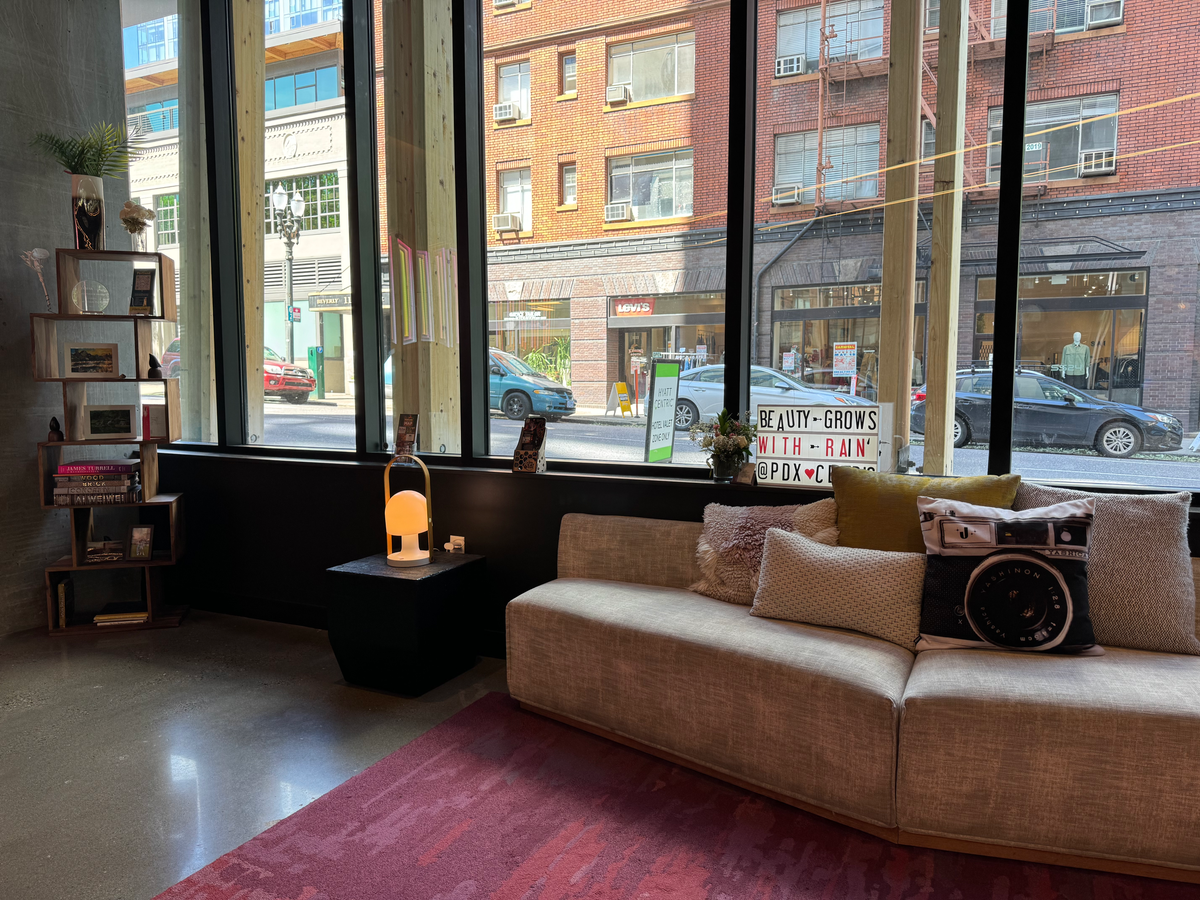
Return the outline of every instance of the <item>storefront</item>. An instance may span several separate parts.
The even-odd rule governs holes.
[[[1140,405],[1142,401],[1148,292],[1148,273],[1147,269],[1121,271],[1048,273],[1020,278],[1017,352],[1021,367],[1046,374],[1099,398]],[[995,278],[985,277],[978,279],[975,313],[974,358],[986,364],[991,357],[995,301]]]
[[[344,317],[352,314],[351,294],[348,288],[309,293],[307,300],[309,309],[314,317],[316,346],[324,347],[324,385],[327,393],[347,393],[346,327]],[[307,360],[298,358],[297,362],[307,365]]]
[[[833,377],[833,349],[835,343],[854,342],[858,348],[858,394],[873,400],[877,395],[881,286],[877,283],[778,288],[774,290],[772,316],[772,366],[809,384],[850,390],[850,379]],[[913,339],[913,385],[924,383],[926,302],[924,282],[916,282],[916,314]]]
[[[529,365],[564,385],[570,385],[571,337],[571,299],[525,300],[515,297],[511,299],[488,301],[489,346],[514,355],[526,361]]]
[[[687,369],[722,362],[725,354],[724,292],[675,294],[609,298],[608,325],[610,335],[615,334],[617,347],[617,372],[610,372],[609,382],[624,381],[640,398],[646,395],[648,366],[652,359],[676,359]]]

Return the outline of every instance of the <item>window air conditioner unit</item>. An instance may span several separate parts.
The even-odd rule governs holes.
[[[1115,149],[1081,151],[1079,166],[1079,177],[1109,175],[1115,173],[1116,155]]]
[[[499,233],[514,232],[520,232],[521,228],[520,216],[512,213],[495,214],[492,218],[492,224],[495,231]]]
[[[1123,21],[1123,0],[1086,0],[1086,28],[1090,30],[1118,25]]]
[[[604,208],[604,217],[606,223],[624,222],[631,220],[631,213],[630,204],[624,202],[607,204]]]
[[[493,106],[493,121],[498,123],[503,122],[516,121],[519,117],[519,111],[515,103],[509,102],[498,103]]]
[[[775,62],[775,77],[782,77],[805,74],[807,69],[807,60],[805,55],[801,54],[777,58]]]
[[[803,189],[802,185],[793,185],[774,186],[772,196],[772,204],[778,206],[793,205],[801,203],[801,193]]]
[[[609,105],[629,103],[631,99],[631,91],[629,85],[622,84],[608,86],[606,90],[606,101]]]

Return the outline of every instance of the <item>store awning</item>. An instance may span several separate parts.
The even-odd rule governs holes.
[[[1083,236],[1075,238],[1022,240],[1020,274],[1031,274],[1042,272],[1082,271],[1104,265],[1123,264],[1142,259],[1146,255],[1145,251],[1132,249],[1095,236]],[[996,244],[992,242],[963,242],[961,265],[964,269],[973,269],[978,274],[995,274]],[[918,251],[923,263],[928,266],[929,242],[923,242]]]
[[[334,289],[324,288],[308,293],[307,298],[310,310],[328,312],[349,313],[353,311],[351,293],[351,288],[347,286]],[[382,302],[383,309],[388,309],[390,305],[388,296],[385,292]]]

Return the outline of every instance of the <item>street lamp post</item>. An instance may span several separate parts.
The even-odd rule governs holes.
[[[282,184],[278,184],[270,196],[277,228],[283,239],[285,248],[285,258],[284,267],[286,299],[285,319],[286,323],[286,350],[285,357],[288,363],[294,363],[293,335],[293,249],[300,239],[300,224],[306,205],[304,200],[298,191],[293,193],[289,203],[287,193]]]

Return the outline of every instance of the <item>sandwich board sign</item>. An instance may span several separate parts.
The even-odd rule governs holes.
[[[617,412],[619,410],[623,418],[626,414],[632,415],[632,411],[627,383],[622,382],[616,382],[611,390],[605,414]]]
[[[678,362],[652,360],[646,408],[647,420],[645,454],[645,462],[668,462],[672,459],[675,434],[675,417],[679,378],[681,366]]]
[[[756,444],[756,471],[759,484],[805,487],[831,485],[830,471],[834,466],[843,465],[874,471],[878,468],[879,446],[879,407],[868,405],[844,406],[777,406],[759,405]]]

